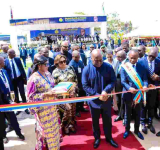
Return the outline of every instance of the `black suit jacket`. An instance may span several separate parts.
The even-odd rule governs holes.
[[[17,63],[17,66],[19,70],[24,81],[24,84],[26,84],[27,80],[26,74],[21,61],[20,58],[16,57],[14,58],[16,65]],[[6,60],[5,58],[5,67],[4,68],[7,72],[11,79],[12,79],[12,72],[10,64],[8,57]]]
[[[57,67],[54,66],[54,59],[49,57],[48,56],[49,66],[48,70],[52,75],[53,70]]]

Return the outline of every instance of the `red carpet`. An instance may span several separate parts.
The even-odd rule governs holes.
[[[93,145],[94,139],[92,129],[92,121],[90,113],[81,113],[81,117],[79,118],[77,118],[77,133],[69,136],[65,136],[63,139],[63,141],[61,144],[61,150],[94,150]],[[112,115],[112,124],[113,122],[112,133],[113,139],[119,144],[119,148],[114,148],[108,144],[105,140],[105,138],[103,130],[102,119],[100,119],[101,137],[101,141],[100,145],[97,150],[116,150],[114,149],[121,150],[144,150],[143,146],[139,143],[139,141],[133,136],[135,135],[131,135],[126,139],[127,140],[123,139],[123,134],[125,130],[124,126],[122,125],[122,121],[116,123],[114,122],[113,121],[116,116],[114,115]]]

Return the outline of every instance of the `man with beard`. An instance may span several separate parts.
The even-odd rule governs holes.
[[[62,42],[62,43],[60,52],[57,52],[54,56],[54,60],[56,56],[59,55],[65,55],[67,58],[67,63],[68,65],[71,60],[72,60],[72,56],[71,53],[68,52],[68,49],[69,45],[67,41],[66,41]]]

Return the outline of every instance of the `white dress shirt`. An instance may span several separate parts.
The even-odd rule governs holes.
[[[15,69],[17,78],[18,77],[21,75],[21,74],[16,63],[15,62],[14,58],[13,57],[13,62]],[[12,59],[9,59],[10,64],[12,71],[12,77],[14,77],[12,65]]]

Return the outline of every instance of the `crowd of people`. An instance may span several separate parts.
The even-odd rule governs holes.
[[[59,45],[55,44],[51,47],[50,45],[42,46],[38,48],[38,53],[34,55],[32,67],[28,68],[27,76],[26,74],[21,61],[19,57],[17,57],[15,51],[5,46],[2,47],[3,51],[0,55],[0,104],[5,104],[20,103],[19,96],[19,92],[23,103],[49,100],[47,98],[58,99],[62,99],[63,96],[55,94],[52,90],[54,86],[61,82],[72,82],[76,85],[69,93],[68,98],[82,97],[87,96],[99,95],[98,99],[92,99],[87,103],[88,107],[85,107],[84,102],[73,103],[69,104],[62,104],[55,106],[47,106],[31,108],[25,110],[26,114],[31,114],[35,116],[36,122],[35,126],[36,138],[36,150],[41,150],[45,149],[52,150],[60,150],[60,144],[63,140],[62,134],[67,135],[74,134],[78,129],[76,118],[81,116],[81,112],[87,113],[89,107],[92,119],[93,133],[95,140],[93,144],[95,149],[99,147],[101,140],[101,133],[99,125],[99,121],[100,115],[102,115],[104,135],[107,143],[118,149],[118,145],[112,137],[112,129],[111,110],[113,105],[114,112],[117,116],[115,122],[123,120],[125,131],[122,138],[126,139],[130,134],[130,124],[132,119],[135,120],[134,127],[134,133],[139,139],[144,140],[144,136],[139,129],[141,123],[142,127],[142,133],[147,134],[149,129],[154,135],[156,132],[153,122],[153,118],[160,120],[160,90],[156,89],[150,90],[146,89],[150,87],[157,87],[160,83],[160,58],[158,57],[159,49],[156,47],[152,47],[149,53],[146,55],[146,48],[143,44],[136,49],[130,49],[128,42],[123,42],[120,46],[115,49],[107,49],[105,44],[102,40],[96,47],[92,44],[87,48],[86,44],[71,44],[70,46],[68,41],[64,41]],[[16,114],[13,112],[0,112],[0,120],[1,124],[0,133],[0,149],[4,150],[3,142],[8,143],[7,133],[14,130],[21,140],[25,140],[25,138],[22,134],[16,116],[22,112],[18,111]],[[26,62],[22,59],[26,52],[24,48],[21,49],[20,55],[26,68]],[[110,96],[108,94],[122,91],[125,93],[121,94]],[[15,92],[15,99],[12,99],[10,93]],[[27,90],[26,95],[24,89],[25,85]],[[155,135],[160,136],[160,131]],[[141,91],[136,90],[141,89]]]

